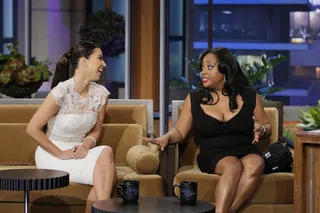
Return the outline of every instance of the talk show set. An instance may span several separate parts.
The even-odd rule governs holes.
[[[320,0],[0,0],[0,213],[320,213]]]

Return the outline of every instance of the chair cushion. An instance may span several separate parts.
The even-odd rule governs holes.
[[[253,198],[249,203],[258,204],[293,204],[293,185],[294,175],[291,173],[274,173],[272,174],[262,175],[256,192]],[[215,198],[214,198],[216,186],[220,177],[219,175],[203,173],[200,170],[196,165],[181,167],[178,172],[174,179],[174,184],[180,183],[180,181],[186,180],[190,180],[198,182],[198,199],[207,201],[211,202],[215,202]]]
[[[136,145],[132,147],[131,147],[126,156],[127,163],[136,173],[141,174],[154,174],[158,171],[160,160],[158,155],[153,152],[150,148],[144,145]]]

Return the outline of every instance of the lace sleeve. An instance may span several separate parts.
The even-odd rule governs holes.
[[[66,88],[64,83],[62,82],[60,82],[57,86],[52,89],[51,92],[52,96],[56,99],[56,103],[57,105],[61,105],[63,103],[63,99],[67,91],[67,88]]]
[[[99,105],[97,109],[98,113],[100,111],[103,106],[104,105],[105,105],[108,95],[110,95],[110,93],[104,86],[96,84],[97,88],[99,92],[99,96],[96,98],[99,98]]]
[[[103,106],[105,105],[107,96],[111,95],[110,94],[110,93],[104,86],[100,85],[101,91],[102,89],[101,94],[100,105],[98,111],[100,111],[102,107]]]

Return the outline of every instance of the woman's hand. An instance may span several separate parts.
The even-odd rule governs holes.
[[[75,152],[74,154],[73,149],[67,149],[69,150],[65,150],[61,151],[60,155],[58,156],[57,157],[62,160],[73,159],[75,155]]]
[[[83,145],[78,145],[74,146],[72,150],[73,150],[74,154],[74,159],[82,159],[86,157],[88,153],[89,149],[87,148]]]
[[[154,138],[142,137],[142,140],[148,142],[161,146],[160,147],[163,152],[164,150],[168,144],[169,142],[169,138],[166,134],[160,137],[156,138]]]
[[[253,115],[254,127],[254,139],[252,143],[258,143],[261,136],[265,134],[266,132],[266,130],[264,126],[258,122],[256,118]]]

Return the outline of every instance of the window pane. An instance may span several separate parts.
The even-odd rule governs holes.
[[[13,0],[3,0],[3,35],[4,38],[12,38],[13,36]]]
[[[244,40],[248,41],[253,40],[267,40],[267,34],[266,30],[267,22],[267,16],[265,8],[261,7],[253,7],[249,9],[244,7],[234,7],[232,8],[227,7],[221,8],[213,9],[213,38],[223,40]],[[255,17],[261,17],[258,19]]]
[[[168,103],[171,104],[173,99],[174,100],[184,100],[189,92],[190,92],[190,89],[185,88],[185,84],[186,80],[184,79],[183,78],[183,62],[184,64],[185,60],[183,57],[183,42],[181,41],[170,41],[169,46],[169,70],[168,76],[169,84]]]
[[[183,32],[183,1],[185,0],[170,0],[169,10],[170,18],[170,25],[169,23],[170,29],[170,36],[182,36]]]
[[[312,11],[311,13],[310,11],[310,28],[318,34],[319,32],[320,34],[320,12],[316,11]]]
[[[92,12],[103,10],[103,9],[105,6],[105,1],[103,0],[93,0],[92,3]]]
[[[313,5],[320,5],[320,0],[310,0],[308,1],[312,2]]]
[[[264,41],[268,40],[268,35],[267,28],[268,24],[269,17],[273,17],[274,21],[275,20],[280,18],[272,16],[272,13],[268,12],[266,8],[261,6],[218,6],[214,5],[212,12],[212,36],[215,41]],[[205,5],[195,5],[194,10],[194,39],[198,41],[206,41],[208,34],[208,7]]]
[[[12,45],[12,43],[6,43],[4,44],[3,45],[3,54],[9,54],[10,52],[7,47],[8,45]]]
[[[291,39],[295,42],[299,42],[300,40],[304,43],[306,39],[316,40],[320,40],[320,11],[318,8],[317,10],[309,12],[291,12],[290,15],[290,35]]]
[[[207,41],[208,31],[208,16],[207,7],[200,6],[196,5],[194,5],[194,18],[193,22],[194,36],[194,40],[199,41]],[[187,24],[189,24],[188,22]]]
[[[169,79],[178,78],[179,78],[182,76],[183,70],[183,66],[182,66],[184,62],[182,58],[183,56],[183,42],[181,41],[170,41],[169,46]]]
[[[307,28],[309,24],[309,21],[308,12],[290,12],[290,27],[293,28],[300,28],[305,27]]]

